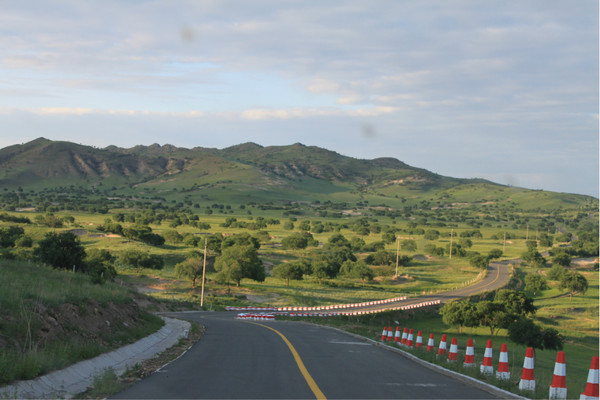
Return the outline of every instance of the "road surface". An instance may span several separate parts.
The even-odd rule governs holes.
[[[439,399],[496,398],[491,393],[438,372],[366,340],[324,327],[287,321],[277,321],[256,323],[234,319],[234,313],[216,313],[198,312],[178,315],[183,318],[198,321],[206,327],[206,335],[181,357],[157,372],[118,394],[113,398],[244,398],[253,399],[342,398],[351,399],[430,398]]]

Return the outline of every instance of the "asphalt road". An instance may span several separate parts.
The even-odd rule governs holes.
[[[440,300],[443,304],[453,299],[457,299],[488,291],[496,290],[505,286],[510,281],[510,267],[508,262],[497,262],[495,263],[490,263],[486,277],[480,281],[472,285],[446,292],[428,295],[424,295],[403,300],[380,305],[362,306],[347,308],[339,311],[342,312],[367,311],[377,311],[389,309],[402,306],[411,305],[429,301]],[[324,312],[322,311],[301,311],[308,314]]]
[[[199,312],[178,315],[182,318],[198,321],[206,327],[206,335],[181,357],[157,372],[118,394],[113,398],[245,398],[249,399],[336,398],[356,399],[429,398],[441,399],[494,398],[492,394],[435,371],[392,351],[342,332],[314,325],[285,321],[277,321],[256,323],[234,319],[234,313],[215,313]]]

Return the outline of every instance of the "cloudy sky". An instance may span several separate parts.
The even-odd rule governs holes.
[[[158,1],[11,0],[0,3],[0,148],[41,137],[103,147],[113,144],[123,147],[152,143],[222,148],[250,141],[266,146],[299,143],[319,146],[356,158],[394,157],[411,165],[454,177],[478,177],[522,187],[598,196],[598,85],[598,2],[594,0],[450,1],[446,0],[330,1],[238,0]]]

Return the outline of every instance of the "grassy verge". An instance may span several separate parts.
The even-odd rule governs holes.
[[[135,341],[156,331],[164,324],[161,318],[138,309],[133,294],[128,288],[115,284],[93,285],[87,275],[54,270],[25,262],[1,261],[0,266],[0,348],[0,384],[7,384],[14,380],[30,379],[43,374],[98,355]]]

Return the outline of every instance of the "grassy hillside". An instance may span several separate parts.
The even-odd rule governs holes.
[[[86,275],[55,270],[25,262],[0,260],[0,330],[0,385],[16,380],[28,379],[94,356],[132,342],[159,329],[164,324],[160,318],[142,311],[135,301],[135,297],[129,289],[113,283],[94,286]]]
[[[285,203],[301,201],[328,201],[350,203],[361,203],[398,208],[425,202],[431,207],[462,207],[466,204],[492,204],[507,208],[514,207],[526,209],[575,209],[598,200],[587,196],[529,190],[505,186],[479,179],[460,179],[442,176],[426,170],[413,167],[393,158],[380,158],[372,160],[361,160],[341,155],[333,151],[298,143],[288,146],[275,146],[263,147],[253,143],[246,143],[220,150],[197,147],[192,149],[179,148],[171,145],[136,146],[127,150],[113,146],[102,149],[66,142],[56,142],[41,138],[28,143],[0,149],[0,185],[5,188],[36,189],[79,186],[92,187],[109,197],[126,195],[159,197],[169,201],[188,201],[195,203],[227,202],[232,204],[265,203]]]

